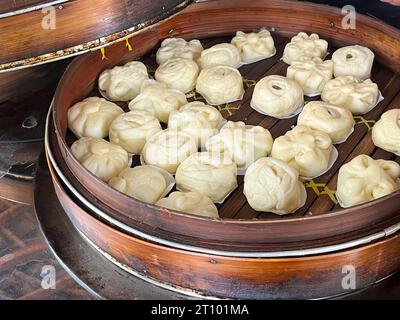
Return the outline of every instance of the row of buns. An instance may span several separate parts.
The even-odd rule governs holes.
[[[126,64],[130,68],[139,70],[133,80],[136,90],[128,99],[130,111],[126,113],[114,103],[101,98],[91,97],[71,107],[68,113],[69,128],[80,139],[71,146],[73,154],[87,169],[116,189],[140,200],[189,213],[217,217],[219,212],[213,203],[221,203],[237,186],[237,171],[246,171],[243,191],[251,207],[256,210],[284,214],[293,212],[304,205],[306,198],[305,188],[300,179],[317,177],[330,169],[338,156],[334,144],[344,142],[353,131],[354,123],[352,114],[366,113],[378,103],[379,89],[370,79],[362,80],[354,75],[354,70],[335,79],[328,79],[321,89],[323,101],[310,102],[303,108],[306,80],[316,83],[311,76],[300,76],[310,72],[303,66],[319,64],[327,51],[317,35],[298,34],[286,47],[283,60],[299,67],[292,77],[270,76],[260,79],[254,90],[251,106],[259,112],[280,118],[290,117],[300,113],[297,126],[274,141],[268,130],[259,126],[249,126],[242,122],[226,122],[216,108],[201,102],[188,103],[185,94],[195,88],[210,104],[217,105],[242,98],[244,92],[242,77],[237,69],[241,64],[253,62],[275,54],[272,38],[267,30],[256,33],[237,33],[231,44],[223,44],[204,50],[198,40],[166,39],[157,53],[157,61],[160,65],[155,74],[156,81],[149,79],[146,67],[137,61]],[[400,175],[400,167],[394,162],[372,159],[363,154],[342,167],[339,172],[338,197],[340,204],[345,207],[365,202],[397,190],[397,180]],[[400,127],[397,113],[383,116],[373,133],[374,142],[381,147],[397,152]],[[110,93],[111,84],[101,86],[102,75],[115,68],[103,72],[99,79],[99,88],[109,100],[121,100]],[[140,154],[142,165],[129,169],[131,154]],[[367,172],[380,173],[382,179],[372,184]],[[359,192],[363,186],[364,197],[352,197],[352,192]],[[310,50],[310,41],[322,50]],[[166,197],[175,184],[178,191]],[[353,58],[357,57],[357,50],[350,49]],[[163,130],[160,122],[168,124],[168,128]],[[118,89],[118,81],[114,81],[113,88]],[[299,52],[293,56],[294,48]],[[362,175],[356,170],[364,170]]]

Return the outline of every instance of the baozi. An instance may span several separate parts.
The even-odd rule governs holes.
[[[322,91],[327,82],[332,79],[333,71],[333,62],[330,60],[323,61],[321,58],[316,57],[309,60],[301,61],[296,61],[291,64],[287,69],[287,78],[297,81],[301,86],[305,95],[312,96],[319,95]]]
[[[231,43],[236,46],[240,53],[241,58],[242,62],[246,64],[255,62],[275,55],[276,51],[273,38],[268,30],[263,29],[258,32],[245,33],[241,31],[237,32],[235,37],[232,39]]]
[[[119,191],[129,196],[144,202],[153,204],[168,194],[168,192],[174,187],[174,180],[173,176],[164,170],[153,166],[146,165],[144,166],[137,166],[133,168],[127,168],[114,177],[109,181],[109,185]]]
[[[187,100],[185,94],[178,90],[168,88],[167,85],[158,82],[154,80],[146,80],[141,87],[141,93],[133,100],[129,104],[129,110],[141,110],[146,111],[154,115],[160,122],[167,123],[171,111],[179,109],[183,105],[187,104]]]
[[[166,129],[148,138],[142,150],[141,157],[143,163],[153,165],[161,168],[171,173],[175,173],[177,168],[181,163],[183,161],[193,153],[197,152],[197,145],[194,138],[186,133],[168,129]]]
[[[102,72],[98,81],[98,85],[104,96],[109,99],[115,101],[129,101],[136,97],[139,94],[142,83],[149,78],[146,66],[142,62],[136,61],[129,62],[123,66],[116,66],[111,69],[108,69]]]
[[[160,82],[167,84],[168,87],[179,90],[184,93],[186,93],[194,89],[196,82],[197,77],[199,73],[199,68],[196,62],[190,59],[180,58],[174,58],[168,60],[162,64],[158,67],[155,73],[155,79]]]
[[[361,80],[353,76],[341,76],[328,81],[325,86],[321,95],[322,100],[327,102],[344,108],[357,115],[366,113],[372,110],[377,105],[380,94],[377,84],[373,83],[370,79],[365,80]]]
[[[295,168],[299,170],[301,177],[313,178],[321,175],[327,171],[333,163],[331,158],[335,156],[334,152],[337,150],[333,148],[332,141],[328,134],[302,125],[298,125],[284,135],[277,138],[274,142],[271,154],[273,158],[284,161]]]
[[[239,67],[241,62],[241,58],[238,50],[233,44],[225,43],[220,43],[222,44],[217,44],[208,49],[201,52],[201,55],[198,61],[200,67],[203,69],[216,66],[227,66],[235,68]]]
[[[161,46],[158,50],[156,54],[156,60],[159,65],[162,64],[168,60],[174,58],[183,58],[192,60],[197,61],[203,49],[201,42],[198,40],[193,40],[187,41],[181,38],[168,38],[162,41]]]
[[[345,208],[368,202],[374,200],[392,193],[399,189],[398,179],[400,176],[400,165],[393,161],[379,160],[375,160],[366,155],[359,155],[349,162],[343,165],[339,171],[336,196],[341,206]]]
[[[196,84],[196,91],[203,96],[209,105],[218,105],[231,102],[242,99],[244,92],[242,76],[238,70],[234,68],[225,66],[216,66],[214,67],[206,68],[201,71]]]
[[[94,97],[89,97],[80,102],[77,103],[70,108],[67,115],[68,119],[68,128],[79,138],[83,137],[104,138],[108,136],[111,123],[118,116],[123,113],[123,110],[117,105],[102,98]]]
[[[372,131],[372,137],[374,144],[378,147],[382,149],[400,156],[400,109],[393,109],[386,112],[382,115],[380,120],[373,126]]]
[[[199,193],[195,192],[181,192],[177,191],[170,194],[169,197],[159,200],[156,205],[170,209],[187,213],[195,215],[213,218],[219,218],[218,211],[215,205],[210,198]]]
[[[111,124],[109,134],[109,140],[113,143],[119,145],[131,154],[140,154],[141,151],[145,143],[147,138],[162,130],[160,123],[154,115],[146,111],[140,110],[135,110],[119,115]]]
[[[191,155],[179,165],[175,176],[177,189],[181,191],[194,191],[202,194],[213,200],[213,202],[221,203],[237,186],[237,165],[229,158],[220,153],[199,152]]]
[[[297,110],[300,110],[304,102],[304,97],[302,88],[297,82],[278,75],[270,75],[272,76],[267,76],[261,79],[255,86],[250,106],[257,111],[263,114],[278,118],[286,118],[295,115]]]
[[[308,60],[311,58],[317,57],[322,59],[326,56],[328,47],[328,42],[325,40],[319,38],[318,34],[313,33],[313,34],[308,35],[304,32],[299,32],[296,36],[292,37],[291,42],[286,45],[284,51],[282,60],[286,63],[290,65],[295,61],[301,61]]]
[[[292,213],[304,206],[307,197],[305,187],[299,180],[299,174],[298,170],[283,161],[272,158],[268,158],[264,157],[249,166],[244,178],[244,187],[243,192],[250,206],[256,211],[271,212],[281,215]]]
[[[128,153],[121,147],[111,143],[103,139],[86,137],[83,137],[73,143],[71,147],[71,152],[80,163],[89,171],[103,181],[108,182],[113,177],[119,174],[123,170],[128,167],[129,161]]]
[[[328,134],[334,144],[344,142],[353,131],[355,123],[351,112],[345,109],[320,101],[312,101],[307,103],[298,118],[298,124],[310,127],[310,128],[324,132]]]
[[[349,46],[343,47],[335,51],[332,56],[332,60],[334,64],[334,77],[345,76],[354,76],[362,80],[369,79],[371,75],[371,71],[374,59],[374,54],[369,48],[358,45]]]
[[[168,128],[172,130],[182,131],[193,136],[196,140],[197,146],[202,147],[209,138],[217,133],[224,119],[219,111],[214,107],[205,104],[199,101],[194,101],[183,106],[178,110],[171,112],[168,123]]]
[[[237,122],[229,121],[223,126],[218,134],[212,137],[207,141],[206,146],[207,151],[224,153],[229,156],[236,165],[240,168],[247,168],[252,163],[258,159],[269,155],[271,151],[273,142],[272,136],[268,130],[260,126],[251,126],[247,125],[243,122]]]

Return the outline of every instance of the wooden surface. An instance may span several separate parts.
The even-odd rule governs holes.
[[[133,32],[166,18],[184,8],[191,1],[167,0],[162,2],[145,0],[136,1],[130,0],[126,1],[120,0],[99,0],[95,3],[91,0],[74,0],[54,7],[55,11],[55,28],[43,28],[42,23],[49,11],[44,13],[40,10],[31,11],[23,14],[0,18],[0,35],[2,39],[2,47],[8,50],[1,50],[0,59],[0,71],[42,63],[66,57],[104,46],[108,43],[121,39]]]
[[[0,300],[17,299],[92,299],[92,295],[89,294],[78,285],[63,269],[49,250],[40,233],[37,221],[35,217],[33,206],[21,205],[0,199]],[[56,289],[43,289],[41,283],[43,278],[40,275],[44,266],[53,266],[56,271]]]
[[[20,10],[28,10],[31,8],[33,8],[48,5],[51,3],[56,2],[53,0],[2,0],[0,3],[0,14],[11,14],[16,12],[20,12]]]
[[[338,170],[342,164],[363,153],[370,154],[375,158],[392,159],[399,162],[399,158],[374,147],[371,138],[371,126],[385,110],[398,107],[399,102],[400,76],[389,68],[399,70],[393,58],[398,52],[393,46],[399,42],[399,31],[365,17],[358,17],[357,33],[334,27],[329,24],[337,13],[335,9],[312,5],[299,4],[298,11],[284,7],[281,1],[255,2],[244,8],[242,2],[217,1],[195,4],[177,16],[131,38],[132,43],[141,43],[130,52],[120,43],[106,49],[103,56],[98,52],[87,55],[74,61],[62,79],[56,93],[54,115],[56,130],[51,130],[52,150],[56,156],[56,160],[66,176],[79,192],[109,215],[129,226],[157,236],[207,248],[222,247],[238,250],[282,250],[282,244],[285,248],[318,246],[346,241],[382,230],[400,221],[399,203],[400,191],[370,203],[343,210],[338,207],[334,196]],[[339,158],[326,174],[306,183],[308,198],[306,205],[295,213],[281,217],[273,214],[255,212],[247,203],[243,194],[243,177],[239,177],[239,186],[219,208],[222,221],[184,215],[169,210],[142,203],[113,190],[85,170],[70,153],[69,146],[73,140],[67,129],[66,111],[71,105],[92,94],[99,95],[95,85],[101,70],[144,55],[143,61],[154,71],[155,67],[153,48],[159,44],[160,39],[169,35],[192,37],[201,37],[205,47],[231,39],[234,31],[240,29],[247,30],[259,27],[275,26],[274,36],[278,53],[272,58],[239,68],[245,80],[246,92],[242,101],[218,107],[227,119],[237,121],[241,120],[252,125],[260,125],[270,130],[274,138],[283,134],[296,123],[296,117],[280,121],[260,114],[250,108],[249,104],[255,82],[266,75],[277,74],[285,75],[287,66],[280,60],[285,44],[290,40],[285,35],[299,31],[315,31],[329,41],[331,53],[339,46],[354,43],[364,44],[374,49],[377,57],[371,79],[377,83],[385,98],[377,107],[361,118],[357,117],[355,130],[347,142],[338,146]],[[301,13],[302,19],[295,25],[288,23],[296,19]],[[208,37],[212,35],[228,33],[229,37]],[[376,43],[376,37],[380,37],[380,48]],[[367,36],[366,31],[375,31]]]

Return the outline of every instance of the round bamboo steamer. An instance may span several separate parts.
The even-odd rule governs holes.
[[[400,63],[396,57],[400,41],[400,34],[398,30],[365,16],[357,16],[357,30],[345,30],[341,28],[342,16],[340,10],[318,5],[285,1],[257,1],[251,2],[222,0],[194,4],[179,14],[129,38],[135,50],[129,51],[122,43],[113,45],[102,52],[94,52],[76,59],[70,66],[58,86],[48,127],[47,151],[51,164],[57,172],[53,177],[59,199],[74,224],[98,248],[143,276],[176,287],[189,289],[202,294],[220,297],[241,298],[306,297],[298,292],[312,290],[307,285],[313,285],[312,298],[344,293],[337,281],[343,274],[334,273],[346,263],[353,264],[364,276],[360,286],[367,286],[398,270],[399,265],[396,233],[400,227],[400,211],[398,207],[400,191],[368,203],[343,210],[333,202],[329,191],[335,190],[338,168],[361,152],[377,158],[400,160],[392,155],[374,147],[371,140],[368,125],[388,109],[398,107],[400,82]],[[71,105],[96,92],[97,76],[105,69],[136,58],[151,62],[154,52],[162,39],[170,36],[202,39],[203,44],[212,45],[239,30],[250,31],[262,27],[271,29],[278,51],[277,56],[258,63],[256,67],[243,67],[242,76],[255,81],[267,74],[284,74],[286,66],[279,59],[289,36],[301,31],[316,32],[323,38],[328,40],[331,48],[357,43],[369,47],[375,52],[376,60],[372,78],[384,93],[385,100],[360,120],[353,134],[346,143],[339,146],[339,159],[328,173],[320,177],[308,189],[308,200],[304,208],[293,214],[282,217],[253,211],[245,201],[241,185],[219,208],[221,219],[211,219],[193,216],[144,203],[119,193],[97,179],[80,165],[72,155],[69,148],[71,142],[67,127],[67,110]],[[270,130],[274,137],[283,134],[295,123],[296,119],[278,121],[258,114],[248,106],[253,88],[248,88],[239,108],[222,112],[230,120],[262,125]],[[175,259],[167,259],[163,266],[135,250],[144,244],[155,246],[157,251],[150,251],[157,259],[170,250],[177,254]],[[383,250],[386,258],[374,267],[374,276],[368,270],[376,254]],[[332,281],[332,285],[317,283],[321,276]],[[194,267],[199,277],[186,278]],[[283,286],[289,282],[295,284],[293,289]],[[185,261],[179,268],[172,261]],[[316,265],[327,272],[318,273]],[[282,288],[273,293],[272,288]],[[283,272],[286,276],[276,277]],[[317,188],[322,185],[323,192]]]

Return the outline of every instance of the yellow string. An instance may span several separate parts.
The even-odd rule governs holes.
[[[129,39],[124,40],[126,41],[126,46],[130,52],[131,51],[133,50],[133,49],[130,43],[129,44]]]
[[[102,58],[102,60],[104,60],[108,59],[105,54],[105,48],[103,47],[99,50],[101,50]]]
[[[250,88],[251,87],[256,85],[256,81],[254,80],[244,78],[243,81],[246,89]]]
[[[368,131],[372,130],[372,127],[375,123],[377,121],[373,120],[368,120],[361,116],[354,116],[354,119],[357,120],[356,125],[359,124],[364,124],[368,129]],[[370,125],[371,122],[372,126]]]
[[[233,112],[231,111],[235,111],[238,110],[241,106],[240,102],[239,104],[234,105],[230,104],[225,104],[217,107],[220,112],[225,111],[231,116],[233,115]]]
[[[313,179],[311,179],[307,181],[304,181],[307,188],[311,188],[318,197],[323,195],[327,195],[335,205],[338,204],[335,194],[337,192],[329,188],[326,184],[322,183],[315,183]],[[320,191],[320,188],[323,188],[323,191]]]

